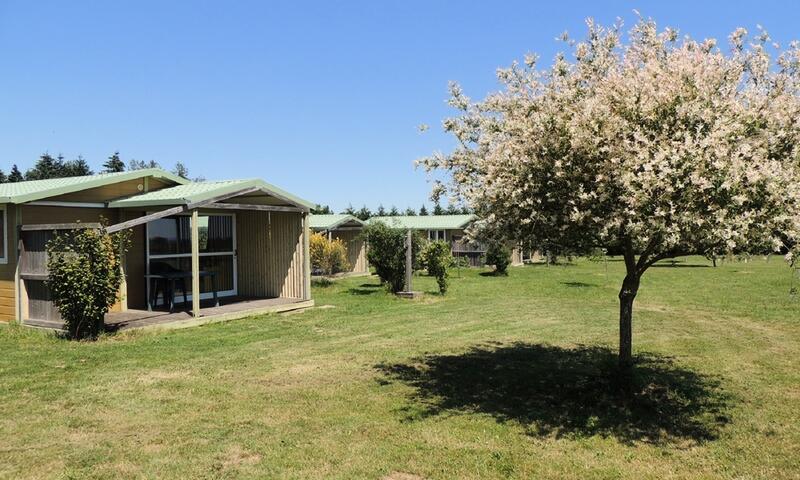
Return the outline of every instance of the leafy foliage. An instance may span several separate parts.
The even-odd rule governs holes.
[[[103,227],[99,229],[79,229],[60,234],[47,243],[49,277],[47,284],[53,301],[60,313],[71,338],[95,338],[103,329],[105,315],[118,298],[118,294],[122,279],[122,259],[129,246],[129,230],[112,235],[107,233]]]
[[[141,160],[132,159],[129,161],[128,170],[138,170],[154,168],[161,168],[160,164],[154,160],[145,161]]]
[[[434,198],[446,193],[465,200],[482,219],[481,227],[488,237],[532,243],[535,248],[557,245],[559,251],[582,253],[596,246],[622,248],[627,272],[620,293],[620,364],[631,365],[631,312],[642,274],[657,261],[684,253],[761,251],[797,250],[800,230],[800,42],[792,42],[788,48],[773,47],[765,30],[752,39],[742,27],[730,34],[730,51],[722,51],[713,39],[696,41],[669,28],[659,30],[653,20],[640,19],[626,37],[618,24],[606,29],[589,20],[586,40],[569,43],[573,56],[559,54],[549,69],[539,70],[534,54],[497,73],[504,90],[475,103],[453,83],[450,102],[461,114],[444,122],[445,129],[457,138],[459,146],[449,155],[436,154],[420,161],[429,170],[445,170],[450,184],[434,186]]]
[[[427,243],[422,250],[421,255],[422,260],[430,276],[436,277],[438,287],[441,294],[445,294],[448,288],[448,269],[453,266],[454,262],[449,243],[445,241],[440,240]]]
[[[375,269],[378,276],[388,287],[394,293],[402,291],[405,279],[406,249],[407,230],[392,228],[380,222],[366,226],[362,234],[368,240],[368,261]],[[422,241],[418,234],[412,234],[412,254],[416,260],[419,253]],[[414,268],[419,267],[415,264]]]
[[[119,151],[115,151],[112,155],[108,157],[107,161],[103,165],[103,172],[110,173],[122,172],[125,171],[125,163],[121,160],[120,156]]]
[[[15,183],[25,180],[23,175],[16,164],[14,164],[8,176],[7,182],[11,183]]]
[[[89,175],[93,173],[87,162],[80,156],[74,160],[66,161],[62,155],[54,157],[47,153],[40,156],[33,168],[29,169],[25,174],[25,180],[37,180]],[[12,168],[12,176],[14,172]]]
[[[316,204],[316,206],[315,207],[311,209],[311,214],[321,215],[324,214],[332,214],[333,212],[329,206],[327,205]]]
[[[511,262],[511,251],[503,242],[490,242],[487,248],[486,257],[486,264],[494,266],[496,275],[507,275],[507,268]]]
[[[310,258],[312,269],[326,275],[337,273],[349,270],[350,266],[347,257],[347,247],[341,239],[335,239],[331,241],[324,235],[320,233],[314,233],[310,236],[309,243]]]

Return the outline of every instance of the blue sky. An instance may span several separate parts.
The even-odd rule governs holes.
[[[124,159],[155,160],[168,167],[182,160],[193,174],[210,179],[260,177],[308,199],[340,210],[349,205],[417,207],[427,200],[430,188],[423,172],[413,170],[413,160],[434,151],[451,149],[453,140],[441,133],[441,119],[452,113],[445,104],[448,80],[457,80],[474,99],[498,88],[493,72],[532,51],[549,61],[563,45],[553,39],[564,30],[580,37],[587,16],[609,24],[619,15],[630,25],[634,20],[633,9],[692,36],[724,38],[738,25],[752,30],[760,23],[782,44],[798,37],[799,1],[636,1],[503,2],[385,1],[344,2],[58,1],[0,1],[0,168],[7,172],[13,162],[25,170],[45,151],[71,158],[81,155],[96,169],[113,150],[119,150]],[[430,132],[419,134],[417,125],[430,124]]]

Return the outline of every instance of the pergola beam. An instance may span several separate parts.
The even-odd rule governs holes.
[[[106,230],[108,233],[112,233],[147,223],[154,220],[184,212],[188,208],[185,206],[178,206],[156,212],[130,220],[109,226]]]
[[[302,213],[307,211],[298,207],[265,205],[230,203],[220,203],[216,202],[206,205],[206,208],[230,209],[233,210],[249,210],[275,212],[287,212]]]

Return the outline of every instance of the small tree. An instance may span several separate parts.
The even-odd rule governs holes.
[[[534,55],[497,72],[504,90],[476,103],[465,96],[457,85],[452,85],[450,104],[462,113],[444,122],[445,129],[457,137],[459,146],[449,155],[435,155],[421,161],[428,168],[448,171],[452,196],[461,196],[484,219],[482,227],[494,236],[537,245],[557,244],[574,253],[598,246],[621,248],[626,272],[619,293],[619,362],[624,378],[632,373],[632,311],[643,274],[657,261],[688,253],[701,253],[720,244],[725,252],[783,250],[800,241],[800,42],[793,42],[784,51],[772,47],[769,37],[763,30],[751,41],[742,27],[730,34],[730,49],[721,50],[713,39],[696,41],[670,28],[659,30],[653,20],[640,19],[626,37],[618,24],[607,29],[588,20],[589,33],[584,41],[569,43],[573,55],[559,54],[550,68],[540,69]],[[433,193],[441,195],[444,185],[436,185]]]
[[[368,261],[375,269],[377,274],[394,294],[403,290],[405,279],[406,251],[406,241],[407,231],[403,229],[392,228],[380,222],[367,225],[362,234],[368,242]],[[420,251],[421,240],[420,235],[416,234],[412,236],[412,253],[415,259]]]
[[[53,301],[60,313],[71,338],[94,338],[103,331],[105,314],[118,299],[118,294],[122,279],[122,258],[129,245],[129,232],[125,231],[113,235],[106,233],[105,228],[75,230],[60,234],[47,243],[48,264],[49,277],[47,284]]]
[[[160,164],[154,160],[145,161],[141,160],[132,159],[129,161],[129,165],[128,169],[132,171],[137,170],[156,168],[161,168]]]
[[[189,179],[189,170],[187,166],[183,163],[179,161],[180,162],[176,162],[175,166],[172,173],[185,179]]]
[[[103,173],[112,173],[121,172],[125,171],[125,163],[120,159],[119,151],[115,151],[108,159],[103,165]]]
[[[354,217],[355,216],[361,220],[364,221],[368,220],[372,215],[372,213],[369,208],[364,205],[359,210],[354,213]]]
[[[429,275],[436,277],[437,283],[441,294],[445,294],[448,288],[448,271],[454,263],[454,261],[448,241],[438,241],[429,242],[423,249],[421,253],[422,260],[427,270]]]
[[[15,183],[23,181],[24,177],[22,173],[16,164],[14,164],[9,174],[8,179],[8,183]]]
[[[314,233],[310,236],[309,243],[309,248],[311,264],[313,269],[327,275],[349,270],[350,266],[347,257],[347,251],[346,246],[341,239],[330,240],[324,235],[320,233]]]
[[[485,256],[487,265],[493,265],[495,274],[500,275],[507,275],[507,268],[511,262],[511,251],[504,243],[494,241],[489,243]]]

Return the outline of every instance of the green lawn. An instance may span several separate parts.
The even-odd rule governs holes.
[[[435,296],[432,278],[417,277],[417,287],[429,292],[419,301],[395,299],[378,286],[375,277],[350,278],[313,290],[318,307],[300,314],[266,316],[183,330],[121,334],[90,343],[75,343],[14,325],[0,329],[0,478],[417,478],[800,478],[800,297],[790,295],[791,272],[780,258],[758,258],[747,263],[727,263],[715,269],[699,258],[682,259],[675,267],[659,266],[646,272],[634,311],[634,349],[639,361],[635,392],[627,399],[607,377],[613,367],[617,330],[617,292],[624,267],[619,261],[511,268],[509,277],[481,276],[479,269],[454,273],[448,296]]]

